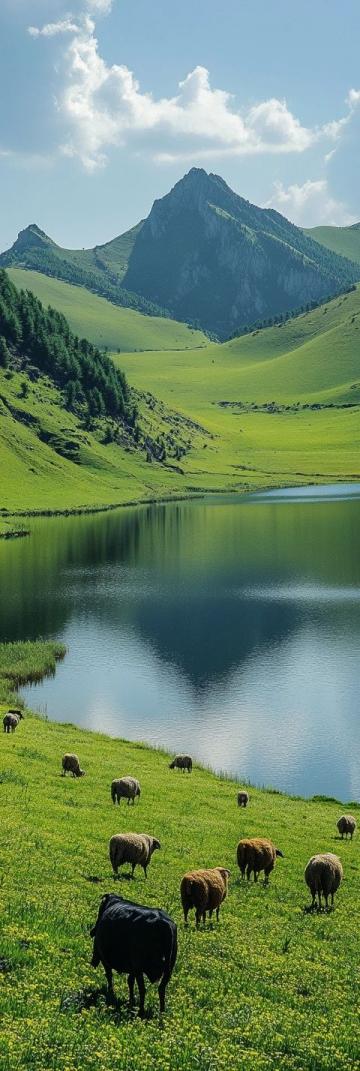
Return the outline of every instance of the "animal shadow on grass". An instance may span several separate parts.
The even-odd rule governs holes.
[[[327,915],[331,913],[335,910],[335,905],[329,905],[328,907],[324,906],[319,907],[317,904],[308,904],[304,906],[304,914],[308,914],[312,915],[316,914]]]
[[[96,875],[87,875],[83,874],[82,877],[87,881],[94,884],[102,883],[105,879]]]
[[[128,1001],[124,998],[117,998],[109,995],[106,985],[93,989],[90,988],[63,994],[60,1004],[60,1011],[72,1014],[80,1014],[84,1009],[97,1008],[102,1009],[106,1008],[107,1012],[117,1025],[126,1021],[130,1022],[138,1015],[138,1008],[130,1006]],[[148,1014],[146,1011],[144,1018],[148,1018],[152,1017],[152,1013]]]

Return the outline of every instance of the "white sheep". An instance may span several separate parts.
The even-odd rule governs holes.
[[[316,893],[318,896],[318,901],[319,909],[321,909],[321,894],[325,899],[326,909],[328,906],[328,899],[330,895],[332,906],[334,902],[334,895],[341,883],[343,876],[343,869],[340,859],[334,853],[324,853],[313,856],[309,861],[305,869],[305,881],[311,891],[312,897],[312,907],[315,907]]]
[[[125,833],[127,834],[116,834],[111,837],[109,844],[109,853],[114,875],[118,875],[118,868],[125,863],[130,863],[132,868],[131,877],[133,877],[136,865],[140,865],[144,871],[145,879],[147,876],[147,869],[152,855],[155,850],[161,848],[160,842],[155,838],[147,834]]]
[[[140,798],[141,790],[139,780],[131,776],[126,776],[119,779],[113,779],[111,786],[111,797],[114,804],[117,802],[120,806],[121,798],[127,799],[129,805],[131,800],[134,806],[136,796]]]

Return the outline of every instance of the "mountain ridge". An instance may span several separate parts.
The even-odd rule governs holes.
[[[119,305],[153,316],[167,316],[200,328],[222,340],[251,325],[289,315],[310,304],[329,299],[360,279],[360,251],[359,264],[331,250],[271,208],[260,208],[233,191],[221,176],[206,172],[203,168],[192,168],[165,196],[156,200],[147,218],[114,239],[92,249],[70,250],[61,248],[34,223],[22,230],[11,248],[0,255],[0,267],[15,267],[38,271],[66,282],[82,286]]]

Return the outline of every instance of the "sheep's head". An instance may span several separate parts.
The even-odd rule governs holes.
[[[276,856],[279,857],[284,858],[284,855],[282,851],[278,849],[276,849]]]
[[[152,852],[156,850],[157,849],[161,849],[161,845],[159,841],[155,838],[152,838],[152,844],[151,848]]]
[[[226,885],[228,884],[228,880],[231,874],[230,870],[226,868],[220,867],[217,868],[223,879]]]
[[[139,784],[136,788],[136,790],[135,795],[139,797],[140,797],[141,793],[140,785]]]
[[[85,770],[79,769],[77,776],[80,777],[86,776],[85,775]]]
[[[170,770],[175,768],[175,760],[173,760],[169,765]]]

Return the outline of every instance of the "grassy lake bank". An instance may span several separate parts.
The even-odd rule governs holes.
[[[123,1071],[209,1071],[220,1064],[230,1069],[305,1071],[351,1071],[359,1057],[360,1033],[357,1007],[360,942],[359,840],[339,842],[335,824],[344,807],[335,801],[297,799],[269,790],[251,789],[248,810],[236,809],[236,783],[196,765],[191,776],[168,770],[168,756],[162,751],[63,724],[52,723],[28,713],[13,736],[2,735],[0,786],[3,826],[0,940],[2,1037],[0,1044],[0,1067],[7,1071],[106,1071],[111,1066]],[[96,973],[90,968],[91,944],[88,931],[95,919],[100,896],[113,889],[125,897],[166,908],[179,925],[179,959],[168,990],[168,1009],[160,1026],[155,987],[147,986],[148,1019],[141,1021],[128,1015],[125,978],[116,978],[115,987],[120,1000],[117,1010],[106,1005],[101,967]],[[196,932],[193,922],[184,930],[179,895],[180,878],[187,869],[221,864],[232,869],[229,896],[221,911],[219,926]],[[147,883],[136,871],[134,881],[113,882],[108,856],[108,841],[113,832],[129,830],[154,832],[163,846],[150,865]],[[65,651],[52,644],[18,644],[0,647],[1,704],[14,703],[12,685],[40,672],[52,672]],[[312,915],[304,910],[310,899],[303,878],[305,864],[314,851],[333,850],[342,858],[345,876],[333,912]],[[267,887],[240,882],[234,856],[239,836],[268,835],[283,852]],[[143,792],[138,806],[114,810],[110,800],[110,780],[126,772],[138,776]],[[76,751],[87,776],[79,781],[59,777],[63,752]]]

